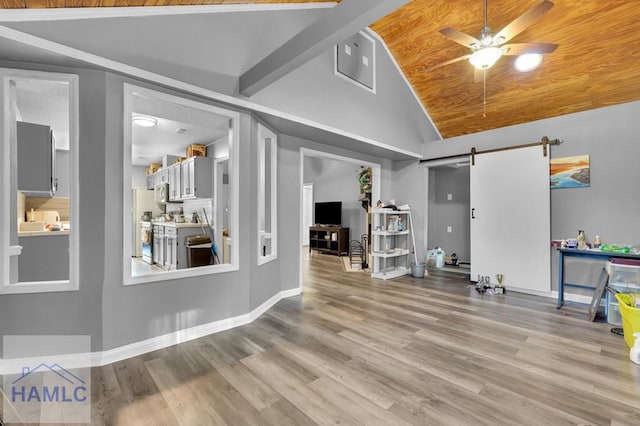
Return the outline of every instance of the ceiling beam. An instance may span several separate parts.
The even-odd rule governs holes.
[[[240,93],[246,96],[251,96],[328,49],[351,36],[405,4],[411,0],[343,0],[323,16],[301,31],[239,77],[239,85]]]

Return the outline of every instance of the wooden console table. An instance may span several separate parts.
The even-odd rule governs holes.
[[[570,287],[583,288],[595,290],[596,286],[592,286],[570,283],[566,283],[564,278],[565,260],[566,257],[590,258],[596,260],[601,260],[605,261],[611,258],[621,258],[640,259],[640,254],[631,254],[608,252],[603,252],[599,250],[583,250],[562,248],[558,250],[559,254],[558,275],[558,294],[557,309],[561,308],[564,302],[564,287]]]
[[[349,254],[349,227],[329,226],[313,226],[309,228],[309,254],[313,250],[323,253],[326,253],[340,256]]]

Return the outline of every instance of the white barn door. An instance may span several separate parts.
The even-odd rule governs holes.
[[[491,284],[497,283],[496,274],[504,274],[503,285],[512,290],[536,294],[550,292],[550,207],[549,156],[543,156],[542,146],[529,147],[475,155],[475,165],[470,166],[471,238],[471,281],[477,281],[478,275],[491,277]]]

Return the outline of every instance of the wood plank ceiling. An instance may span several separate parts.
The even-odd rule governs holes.
[[[640,1],[614,0],[610,1],[554,0],[555,6],[536,23],[515,37],[510,42],[546,42],[560,44],[556,52],[546,54],[540,68],[527,73],[519,73],[513,69],[513,57],[503,57],[487,73],[485,106],[483,83],[474,83],[472,66],[465,60],[428,72],[424,69],[446,60],[467,54],[470,50],[453,42],[439,33],[439,29],[450,26],[478,38],[483,25],[483,0],[413,0],[406,5],[370,26],[383,38],[444,138],[477,132],[636,100],[640,100]],[[0,8],[143,6],[245,3],[312,3],[320,0],[5,0],[0,0]],[[489,0],[488,5],[488,25],[497,32],[540,0],[513,1],[505,0]]]

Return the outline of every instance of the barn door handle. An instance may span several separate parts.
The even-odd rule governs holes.
[[[475,208],[472,208],[471,211],[471,218],[474,219],[475,219]]]

